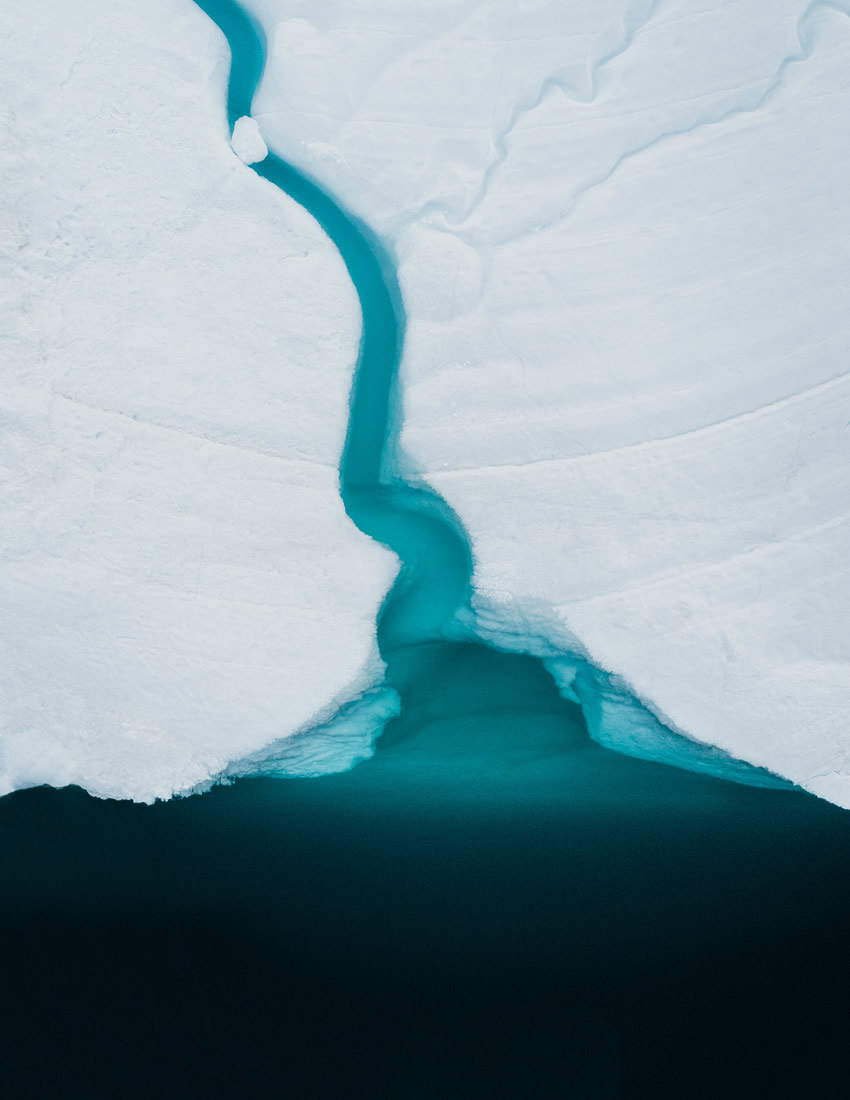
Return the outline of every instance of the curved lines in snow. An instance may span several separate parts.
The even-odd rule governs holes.
[[[491,135],[492,156],[483,174],[477,190],[465,209],[451,217],[446,203],[438,199],[431,200],[420,209],[418,216],[422,218],[433,212],[441,212],[444,216],[444,225],[434,227],[452,230],[468,220],[485,199],[492,179],[508,157],[508,139],[522,118],[539,106],[552,91],[559,90],[567,97],[578,103],[589,104],[595,101],[598,95],[598,77],[605,67],[625,53],[632,45],[639,34],[652,20],[661,0],[633,0],[622,15],[620,42],[597,60],[587,64],[584,93],[567,76],[566,67],[559,69],[540,80],[535,87],[519,95],[511,107],[507,121],[498,131]]]
[[[165,432],[190,438],[202,443],[237,451],[264,459],[282,463],[315,467],[336,471],[336,465],[305,457],[287,456],[259,448],[248,447],[228,440],[151,420],[139,417],[123,411],[90,404],[78,398],[53,390],[50,396],[96,414],[120,418],[143,429]]]
[[[634,584],[582,596],[577,602],[583,606],[603,602],[613,597],[631,596],[665,587],[667,585],[727,571],[731,565],[747,563],[763,571],[765,559],[780,551],[787,551],[790,546],[808,541],[825,532],[834,530],[850,523],[850,511],[823,521],[807,524],[776,539],[758,541],[720,558],[695,563],[687,566],[659,571]],[[702,608],[699,616],[701,624],[751,614],[754,607],[774,599],[772,594],[750,598],[732,613],[727,606],[712,613]],[[848,568],[843,564],[830,570],[819,570],[816,576],[806,572],[801,576],[800,584],[783,588],[783,597],[787,598],[792,591],[822,581],[826,575],[840,571],[845,576]],[[657,635],[675,633],[675,627],[656,631]],[[573,609],[568,605],[563,609],[565,614]]]
[[[534,459],[521,463],[495,463],[482,466],[439,469],[439,476],[485,472],[493,469],[520,471],[533,467],[558,466],[589,461],[607,456],[650,449],[725,430],[733,425],[771,415],[798,404],[806,399],[826,393],[841,386],[850,379],[850,370],[824,382],[818,383],[798,392],[754,409],[735,414],[729,417],[670,435],[624,444],[616,447],[571,455]]]
[[[783,58],[761,92],[753,102],[734,105],[685,126],[661,132],[651,139],[623,152],[602,175],[590,180],[574,191],[560,211],[553,217],[533,227],[533,232],[540,232],[562,223],[570,217],[582,199],[610,182],[624,164],[668,141],[694,133],[704,128],[719,125],[735,117],[754,113],[768,103],[781,87],[789,69],[810,59],[814,52],[815,37],[810,24],[815,13],[820,10],[831,10],[850,18],[850,5],[844,0],[811,0],[810,4],[798,18],[796,27],[797,49]],[[518,234],[510,234],[493,243],[505,244],[517,238]]]

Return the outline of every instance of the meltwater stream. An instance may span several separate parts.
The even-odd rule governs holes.
[[[351,397],[349,424],[340,469],[341,492],[347,512],[360,529],[396,551],[401,563],[400,575],[380,614],[379,643],[385,661],[405,645],[437,640],[467,591],[471,569],[470,551],[460,525],[444,501],[426,487],[416,487],[383,475],[394,441],[392,426],[397,421],[395,384],[402,351],[405,321],[401,298],[391,259],[369,228],[343,210],[325,191],[273,153],[251,167],[310,212],[338,249],[358,293],[362,316],[362,337]],[[262,30],[233,0],[198,0],[199,6],[218,24],[228,39],[232,55],[227,106],[229,125],[250,112],[252,99],[263,70],[266,46]]]
[[[252,778],[154,806],[93,799],[77,788],[21,790],[0,800],[0,935],[5,948],[0,997],[0,1064],[9,1097],[152,1097],[435,1098],[794,1097],[843,1095],[850,960],[846,931],[850,902],[850,814],[796,791],[761,790],[607,752],[589,740],[580,709],[562,698],[540,661],[442,637],[470,576],[468,549],[460,528],[440,501],[423,490],[380,485],[404,320],[391,269],[376,241],[300,174],[272,157],[256,169],[310,209],[337,242],[362,298],[365,331],[341,476],[345,504],[358,526],[395,548],[407,566],[378,624],[383,656],[404,704],[371,759],[347,772],[316,778]],[[231,120],[246,113],[263,64],[262,38],[230,0],[200,0],[228,36],[234,56],[228,108]]]

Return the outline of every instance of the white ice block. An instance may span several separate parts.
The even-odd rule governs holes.
[[[268,154],[268,149],[262,137],[256,120],[248,116],[241,116],[235,123],[231,139],[231,144],[234,151],[244,163],[248,165],[262,161]]]

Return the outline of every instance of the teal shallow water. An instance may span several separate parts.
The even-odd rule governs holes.
[[[469,552],[460,524],[428,490],[379,480],[389,475],[397,394],[393,391],[405,322],[390,261],[378,242],[309,181],[272,157],[258,170],[310,209],[340,246],[364,305],[364,338],[341,477],[345,505],[358,526],[395,548],[406,566],[378,624],[382,652],[403,704],[370,760],[343,774],[313,779],[245,779],[198,797],[150,806],[93,800],[77,789],[21,791],[0,801],[0,928],[5,946],[0,1061],[12,1096],[510,1097],[832,1096],[847,1090],[844,1051],[850,966],[845,925],[850,908],[850,815],[801,793],[749,788],[606,752],[589,739],[580,709],[561,698],[541,662],[442,636],[469,580]],[[231,120],[247,112],[263,62],[263,43],[233,3],[201,0],[225,29],[237,55],[228,108]]]

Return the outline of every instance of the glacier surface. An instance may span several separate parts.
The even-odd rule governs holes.
[[[2,658],[0,664],[0,791],[40,783],[79,784],[96,795],[149,800],[201,787],[242,760],[241,771],[260,770],[269,745],[280,770],[309,774],[344,767],[369,750],[369,732],[393,711],[375,641],[376,613],[396,571],[395,558],[350,523],[340,501],[338,468],[360,326],[357,298],[336,251],[307,213],[242,165],[229,146],[224,104],[228,58],[223,35],[189,0],[82,0],[66,10],[47,0],[18,8],[3,47],[5,218],[1,293],[13,327],[6,333],[2,374]],[[234,144],[238,155],[254,159],[262,139],[248,126]],[[319,745],[307,731],[335,714]]]
[[[157,0],[144,8],[86,0],[58,24],[53,4],[38,0],[16,16],[5,63],[7,225],[3,297],[14,319],[3,374],[4,638],[0,791],[35,783],[79,783],[94,794],[152,800],[245,772],[317,774],[358,760],[396,705],[375,647],[375,614],[397,568],[392,556],[356,531],[343,512],[338,475],[358,333],[357,299],[337,254],[307,214],[245,168],[275,149],[378,230],[395,256],[409,321],[402,372],[403,430],[393,473],[435,486],[465,524],[474,555],[473,595],[465,626],[494,644],[543,656],[565,696],[580,699],[596,740],[634,754],[728,774],[727,753],[850,805],[847,486],[850,220],[843,198],[848,152],[840,121],[850,104],[850,24],[845,3],[752,0],[705,6],[668,0],[511,4],[484,0],[397,7],[358,0],[250,0],[271,47],[261,94],[228,138],[223,106],[228,60],[221,35],[189,0]]]
[[[564,691],[596,702],[596,737],[625,750],[665,757],[665,728],[767,768],[834,802],[850,806],[850,565],[847,501],[850,484],[850,209],[846,201],[850,99],[850,20],[846,3],[765,0],[696,4],[691,0],[539,0],[523,6],[493,0],[394,6],[362,0],[250,0],[271,45],[255,113],[267,143],[316,178],[383,235],[395,252],[407,312],[400,473],[425,477],[453,507],[469,531],[475,562],[472,616],[475,630],[495,643],[545,655]]]

